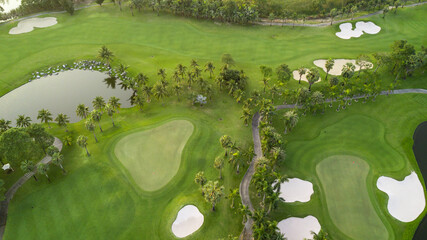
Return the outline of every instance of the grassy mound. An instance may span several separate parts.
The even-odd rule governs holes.
[[[326,197],[326,203],[330,217],[334,223],[341,231],[352,239],[359,239],[374,240],[389,239],[387,230],[378,216],[371,202],[366,186],[366,181],[369,170],[369,165],[364,161],[357,157],[345,155],[339,156],[332,156],[320,162],[316,167],[316,171],[321,183],[323,191]]]
[[[193,125],[189,122],[185,120],[175,120],[151,129],[141,131],[127,135],[118,141],[114,148],[114,152],[117,157],[129,172],[135,181],[143,190],[150,191],[158,190],[164,186],[174,177],[178,170],[181,162],[181,154],[194,129]]]

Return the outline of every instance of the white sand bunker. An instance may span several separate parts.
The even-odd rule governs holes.
[[[300,77],[300,75],[298,71],[299,70],[295,70],[291,73],[293,73],[293,78],[298,81],[299,81]],[[307,77],[306,77],[309,71],[309,69],[306,69],[306,70],[305,74],[301,75],[301,81],[303,81],[308,82]],[[314,83],[317,83],[321,81],[321,80],[320,76],[319,79],[319,80]]]
[[[382,176],[378,179],[377,184],[378,189],[388,194],[389,198],[388,205],[387,207],[390,214],[397,219],[403,222],[410,222],[416,219],[423,211],[425,207],[425,201],[424,190],[422,185],[416,173],[412,172],[410,175],[406,176],[403,181],[398,181],[392,178]]]
[[[334,75],[338,76],[341,75],[343,66],[347,63],[352,63],[354,66],[355,64],[355,71],[359,71],[360,70],[360,66],[356,64],[356,60],[344,59],[334,59],[334,63],[333,67],[329,72],[330,75]],[[320,60],[316,60],[313,62],[316,66],[321,68],[326,72],[327,70],[325,66],[325,64],[327,60],[323,59],[318,59]],[[364,62],[365,66],[362,68],[366,69],[370,69],[373,68],[373,64],[370,62]]]
[[[179,238],[183,238],[193,233],[199,229],[202,225],[204,221],[204,217],[195,205],[186,205],[179,211],[175,220],[172,225],[172,231],[175,236]]]
[[[348,39],[353,38],[351,37],[357,38],[364,34],[364,33],[371,34],[376,34],[380,32],[381,28],[372,22],[366,22],[360,21],[356,23],[356,27],[353,31],[352,24],[353,23],[346,23],[340,24],[339,28],[340,28],[341,31],[336,33],[336,36],[343,39]]]
[[[289,240],[297,240],[312,239],[312,231],[317,234],[321,230],[321,226],[316,218],[310,215],[308,217],[302,218],[291,217],[283,220],[279,222],[277,226],[282,234]]]
[[[284,202],[306,202],[310,201],[311,196],[314,192],[313,188],[313,184],[311,182],[302,180],[297,178],[289,178],[288,181],[281,183],[280,190],[280,195],[278,195],[286,201]]]
[[[32,18],[20,21],[17,26],[11,29],[10,28],[9,34],[18,34],[27,33],[33,31],[35,27],[38,28],[44,28],[52,26],[56,24],[57,24],[57,19],[54,17],[47,17],[43,18]]]

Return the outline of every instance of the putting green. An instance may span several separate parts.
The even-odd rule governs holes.
[[[341,231],[352,239],[374,240],[389,239],[388,231],[377,214],[370,200],[366,185],[366,182],[369,171],[369,165],[364,161],[358,157],[347,155],[336,155],[327,158],[316,165],[316,172],[320,179],[323,190],[326,196],[327,207],[331,218],[334,223]]]
[[[145,130],[130,134],[119,140],[115,146],[114,151],[116,156],[129,172],[135,181],[143,190],[150,191],[154,191],[159,189],[166,185],[175,175],[178,171],[181,160],[181,154],[194,129],[193,124],[185,120],[175,120],[149,130]]]

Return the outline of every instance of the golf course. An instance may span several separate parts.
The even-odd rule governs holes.
[[[0,109],[0,217],[0,240],[95,239],[209,239],[366,240],[412,240],[418,227],[426,214],[426,185],[413,151],[415,128],[427,119],[427,4],[399,8],[387,5],[384,13],[353,20],[354,11],[347,13],[346,29],[333,21],[327,26],[291,26],[290,22],[306,21],[306,15],[288,16],[288,26],[270,25],[265,17],[243,24],[186,15],[155,4],[139,7],[133,1],[97,2],[78,4],[71,14],[66,8],[13,19],[0,23],[0,105],[5,109]],[[268,16],[271,22],[282,23],[277,14]],[[286,4],[303,9],[296,1],[286,0]],[[61,149],[55,149],[53,137],[61,141]],[[357,16],[367,13],[360,4]],[[393,184],[407,190],[406,197]],[[282,187],[291,179],[294,186]],[[318,21],[310,15],[310,21]]]

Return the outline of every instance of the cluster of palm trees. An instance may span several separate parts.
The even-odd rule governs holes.
[[[224,186],[220,185],[218,181],[207,181],[207,180],[203,171],[197,173],[194,180],[196,184],[198,184],[202,193],[203,197],[204,197],[206,202],[210,203],[212,206],[212,211],[215,211],[215,207],[216,205],[224,195]]]

